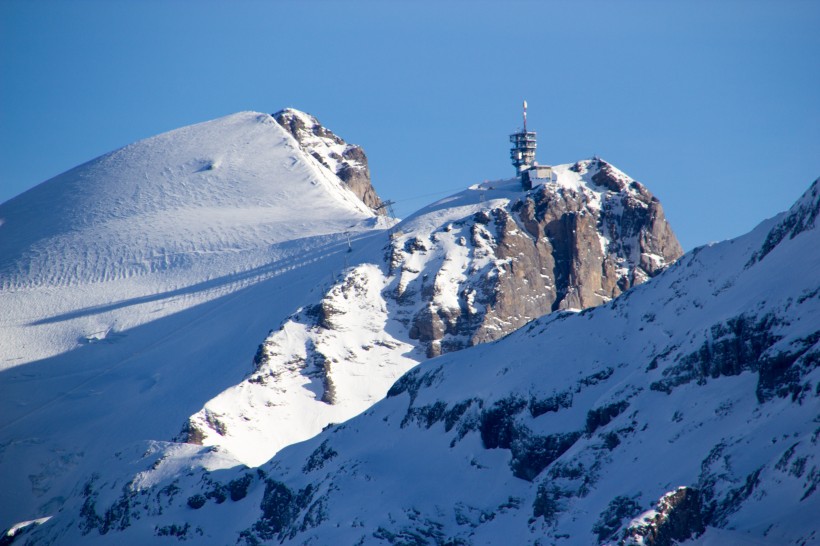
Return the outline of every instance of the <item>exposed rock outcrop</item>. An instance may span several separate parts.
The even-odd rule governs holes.
[[[304,439],[328,423],[348,418],[382,397],[397,377],[421,360],[499,338],[551,311],[588,308],[605,302],[662,271],[682,253],[657,201],[645,188],[605,162],[597,159],[556,167],[557,182],[525,192],[512,180],[497,188],[470,188],[442,208],[434,205],[400,225],[401,231],[391,238],[384,264],[363,264],[350,269],[317,302],[298,311],[260,345],[251,375],[235,390],[226,391],[190,418],[178,439],[193,443],[227,445],[236,453],[248,453],[250,463],[264,460],[293,439]],[[516,424],[516,444],[503,447],[512,449],[516,476],[531,480],[583,432],[542,437]],[[279,123],[332,167],[341,155],[327,152],[347,145],[308,115],[287,109],[276,115]],[[318,415],[300,431],[280,424],[296,418],[284,411],[293,396]],[[587,433],[604,424],[629,404],[625,403],[590,416]],[[409,419],[435,420],[439,409],[430,407]],[[571,404],[571,393],[544,403],[543,408]],[[484,190],[492,199],[484,201],[476,194]],[[278,433],[266,433],[261,421]],[[245,445],[264,456],[252,455]]]
[[[322,125],[315,117],[300,111],[288,108],[273,114],[274,119],[296,139],[305,151],[344,182],[349,189],[377,214],[386,214],[381,201],[371,183],[367,158],[364,151],[360,146],[348,143]]]
[[[623,539],[617,544],[625,546],[670,546],[697,536],[703,533],[705,528],[701,515],[701,504],[698,490],[687,487],[680,487],[675,491],[664,495],[658,502],[657,509],[646,513],[635,521],[627,530]]]
[[[514,199],[488,202],[486,208],[436,229],[426,241],[415,231],[395,240],[392,248],[391,267],[398,270],[395,297],[407,303],[413,294],[422,301],[408,318],[411,337],[426,344],[428,356],[498,339],[535,318],[556,310],[577,310],[600,305],[661,272],[683,252],[665,217],[661,204],[644,186],[598,158],[556,167],[558,182],[540,186]]]

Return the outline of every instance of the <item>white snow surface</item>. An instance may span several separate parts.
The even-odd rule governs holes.
[[[347,271],[341,282],[333,286],[321,305],[334,314],[324,320],[327,327],[311,326],[297,316],[288,320],[265,340],[263,348],[264,361],[249,378],[212,399],[192,419],[192,424],[202,433],[201,444],[223,446],[247,465],[256,466],[265,462],[282,448],[313,437],[329,424],[344,422],[382,399],[395,380],[419,361],[420,357],[411,357],[414,347],[402,338],[398,325],[390,325],[385,301],[381,293],[387,283],[383,272],[374,264],[363,264]]]
[[[303,152],[293,138],[267,114],[243,112],[146,139],[101,157],[58,176],[0,206],[0,306],[5,310],[0,319],[0,344],[4,348],[0,370],[67,351],[81,342],[94,343],[157,318],[223,295],[289,267],[323,256],[340,232],[372,228],[375,215],[332,174]]]

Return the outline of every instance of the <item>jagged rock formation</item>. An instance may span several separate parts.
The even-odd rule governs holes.
[[[321,124],[315,117],[300,111],[288,108],[273,114],[274,119],[294,137],[306,152],[345,183],[349,189],[377,214],[385,215],[386,211],[381,207],[382,203],[371,183],[367,159],[364,151],[359,145],[349,144]]]
[[[683,252],[665,217],[660,202],[643,186],[601,159],[594,159],[555,167],[559,180],[458,218],[448,217],[446,225],[438,225],[429,233],[411,227],[409,233],[397,238],[392,246],[391,267],[396,273],[395,299],[405,305],[413,294],[421,301],[411,313],[405,309],[411,337],[426,345],[428,357],[499,338],[538,317],[556,310],[581,309],[600,305],[661,272]]]
[[[656,509],[649,511],[633,522],[624,533],[624,537],[618,542],[618,546],[671,546],[700,535],[706,530],[703,521],[699,490],[684,486],[663,496],[658,502]]]

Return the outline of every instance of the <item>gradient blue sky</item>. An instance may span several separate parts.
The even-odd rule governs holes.
[[[25,1],[0,1],[0,203],[69,168],[135,140],[242,110],[274,111],[289,106],[310,112],[345,139],[362,145],[368,153],[375,187],[382,197],[396,200],[400,217],[444,194],[483,180],[510,177],[508,134],[520,125],[520,100],[528,99],[530,127],[539,133],[538,161],[555,165],[599,155],[647,185],[662,201],[670,221],[685,248],[739,235],[792,204],[820,173],[820,1],[614,2],[535,2],[517,1],[365,2]]]

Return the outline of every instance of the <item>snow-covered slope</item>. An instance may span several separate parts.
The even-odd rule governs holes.
[[[372,237],[377,251],[386,242],[385,222],[359,200],[335,174],[315,160],[270,114],[244,112],[150,138],[86,163],[0,205],[0,465],[0,527],[7,527],[31,513],[52,513],[75,484],[77,475],[88,473],[122,446],[137,439],[173,437],[187,418],[218,393],[241,381],[250,368],[255,350],[270,329],[332,285],[346,264],[347,235],[361,247]]]
[[[154,302],[156,294],[165,293],[164,301],[190,298],[192,293],[212,292],[210,298],[223,292],[219,288],[247,281],[243,274],[283,259],[301,259],[289,243],[372,226],[373,213],[328,170],[320,166],[270,115],[246,112],[166,133],[134,144],[101,157],[50,180],[0,206],[0,283],[3,312],[0,343],[4,348],[0,369],[55,354],[75,346],[78,338],[92,340],[143,323],[134,316],[151,317],[188,306],[172,303],[132,312],[143,296]],[[75,327],[70,329],[52,325],[70,320]],[[129,310],[123,314],[113,310],[125,302]]]
[[[167,536],[209,544],[611,544],[815,544],[820,539],[817,447],[820,386],[820,230],[816,224],[820,200],[820,179],[790,212],[763,224],[747,236],[690,252],[664,273],[607,304],[579,313],[556,313],[536,321],[501,340],[445,355],[422,364],[397,381],[385,399],[358,417],[327,430],[312,440],[287,448],[260,468],[232,467],[215,448],[156,442],[124,450],[76,489],[63,511],[21,536],[33,543],[141,544]]]

